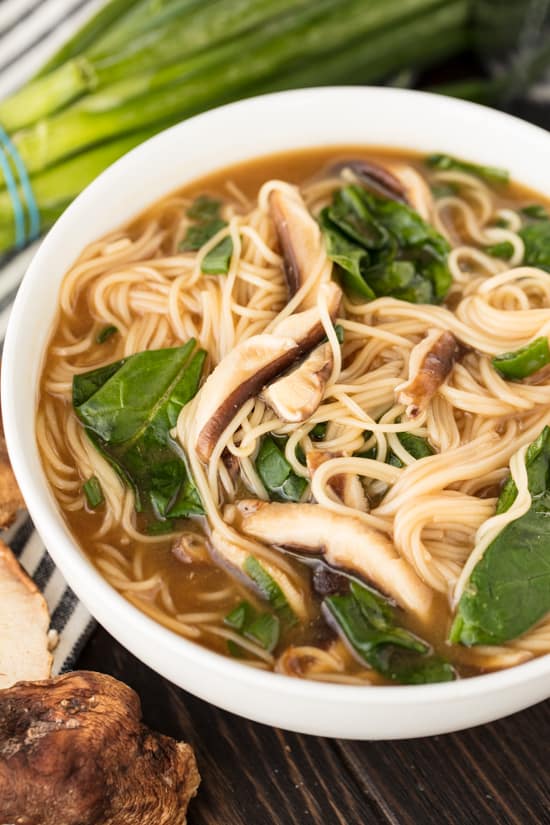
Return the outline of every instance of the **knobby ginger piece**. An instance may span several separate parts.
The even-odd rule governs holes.
[[[141,708],[138,696],[131,688],[109,676],[93,672],[77,671],[47,681],[22,682],[0,693],[0,822],[27,825],[185,825],[189,800],[196,794],[200,779],[192,747],[151,731],[141,721]]]

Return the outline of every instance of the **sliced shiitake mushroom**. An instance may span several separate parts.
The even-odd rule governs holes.
[[[450,374],[455,363],[463,356],[465,349],[451,332],[439,329],[431,329],[423,340],[413,348],[410,355],[408,380],[396,387],[397,398],[399,403],[406,405],[406,413],[410,418],[414,418],[427,408],[430,402]]]
[[[369,527],[360,519],[352,515],[341,515],[316,504],[266,502],[258,500],[240,500],[236,506],[238,517],[235,525],[246,534],[260,541],[302,554],[323,556],[328,564],[363,579],[393,599],[404,609],[409,611],[424,623],[429,619],[433,598],[431,589],[424,584],[407,561],[401,558],[389,538],[382,533]]]
[[[278,417],[287,422],[298,423],[305,421],[314,413],[323,400],[325,389],[333,367],[333,357],[331,345],[327,343],[315,348],[310,355],[295,368],[288,373],[272,383],[263,391],[261,397],[275,413]]]
[[[0,688],[6,688],[21,680],[45,679],[50,675],[52,658],[49,648],[48,631],[50,620],[45,600],[34,583],[22,569],[10,549],[0,540]]]
[[[207,462],[221,434],[245,402],[260,393],[261,389],[320,343],[325,334],[318,307],[291,315],[279,322],[270,333],[254,336],[240,343],[218,364],[201,389],[197,397],[194,418],[198,432],[195,441],[197,453],[202,461]],[[341,299],[341,291],[335,283],[327,283],[320,287],[325,296],[329,313],[332,319],[336,318]]]
[[[275,226],[284,262],[284,270],[290,298],[294,296],[305,283],[318,259],[322,245],[322,239],[319,226],[307,209],[298,190],[292,191],[276,189],[270,193],[269,200],[270,213]],[[316,299],[315,290],[310,290],[300,306],[307,308],[315,304]]]
[[[139,698],[133,690],[110,676],[94,672],[76,671],[47,681],[22,682],[0,693],[0,821],[25,825],[185,825],[188,802],[196,794],[200,779],[193,751],[189,745],[151,731],[142,724]]]

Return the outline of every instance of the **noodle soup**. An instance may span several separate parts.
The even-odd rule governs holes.
[[[316,680],[365,685],[445,681],[514,665],[550,650],[550,589],[547,578],[550,539],[545,537],[550,457],[550,348],[550,221],[542,199],[507,182],[504,173],[437,155],[428,160],[361,147],[337,147],[267,157],[223,170],[163,199],[130,224],[89,246],[64,278],[58,316],[44,363],[37,417],[37,436],[49,482],[75,537],[108,581],[136,606],[181,635],[251,666]]]

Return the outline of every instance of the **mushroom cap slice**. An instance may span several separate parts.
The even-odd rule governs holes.
[[[400,557],[390,539],[380,532],[369,527],[360,519],[352,515],[342,515],[315,504],[265,502],[257,500],[240,500],[236,506],[240,515],[238,526],[244,533],[264,542],[307,555],[323,555],[328,564],[365,580],[390,597],[405,610],[409,611],[425,624],[430,616],[433,596],[431,589],[424,584],[407,561]]]
[[[330,171],[334,173],[339,173],[346,169],[351,170],[361,183],[376,194],[408,204],[406,189],[402,182],[387,167],[366,159],[350,159],[341,161],[331,166]]]
[[[48,631],[50,620],[46,602],[34,583],[22,569],[9,548],[0,540],[0,688],[6,688],[21,680],[34,680],[47,678],[51,671],[52,656],[49,650]]]
[[[262,388],[316,346],[325,334],[318,307],[291,315],[277,324],[272,332],[254,336],[240,343],[218,364],[198,393],[194,413],[196,438],[195,445],[198,456],[204,462],[208,461],[219,438],[237,412],[248,399],[259,394]],[[328,283],[319,287],[324,291],[330,317],[335,319],[341,300],[341,290],[336,284]]]
[[[409,362],[409,376],[407,381],[396,387],[397,398],[399,403],[406,405],[406,413],[410,418],[414,418],[427,408],[430,402],[449,375],[456,361],[460,359],[464,353],[464,347],[451,332],[439,329],[431,329],[427,334],[411,351]]]
[[[289,367],[299,357],[299,349],[295,340],[289,337],[261,334],[252,337],[238,344],[216,367],[198,393],[194,419],[200,429],[196,441],[196,450],[202,461],[207,462],[221,434],[244,403],[250,398],[258,394],[262,387],[274,377]]]
[[[141,708],[138,696],[131,688],[111,677],[100,673],[77,671],[46,681],[22,682],[0,693],[0,820],[41,825],[185,825],[188,802],[196,794],[200,779],[193,751],[189,745],[151,731],[141,723]]]
[[[278,417],[287,422],[298,423],[305,421],[316,411],[323,399],[326,386],[331,374],[333,366],[333,357],[331,345],[327,343],[318,347],[298,366],[271,384],[262,392],[261,397],[275,413]]]
[[[409,165],[399,162],[389,162],[386,169],[395,176],[399,181],[404,191],[406,203],[412,207],[424,220],[430,221],[433,209],[433,197],[428,185],[422,176],[414,169]]]
[[[284,261],[284,270],[290,297],[293,297],[304,284],[320,254],[322,243],[320,228],[307,209],[298,190],[292,193],[287,190],[274,189],[269,196],[269,207],[271,216],[275,226]],[[306,308],[315,304],[315,292],[310,290],[301,305]]]

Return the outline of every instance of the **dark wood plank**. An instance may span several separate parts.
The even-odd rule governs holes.
[[[550,825],[549,757],[550,701],[490,725],[447,736],[397,742],[345,742],[298,735],[252,723],[208,705],[161,678],[117,644],[105,631],[99,629],[81,656],[78,667],[105,671],[130,684],[141,696],[145,721],[157,730],[191,742],[196,749],[203,781],[198,797],[191,805],[189,825],[383,825],[423,825],[427,823],[468,825]]]
[[[398,742],[338,743],[344,761],[362,783],[365,793],[373,795],[387,814],[388,821],[406,825],[428,822],[459,824],[469,822],[507,825],[550,824],[550,776],[548,771],[550,720],[550,702],[545,702],[523,712],[491,724],[450,735]]]

